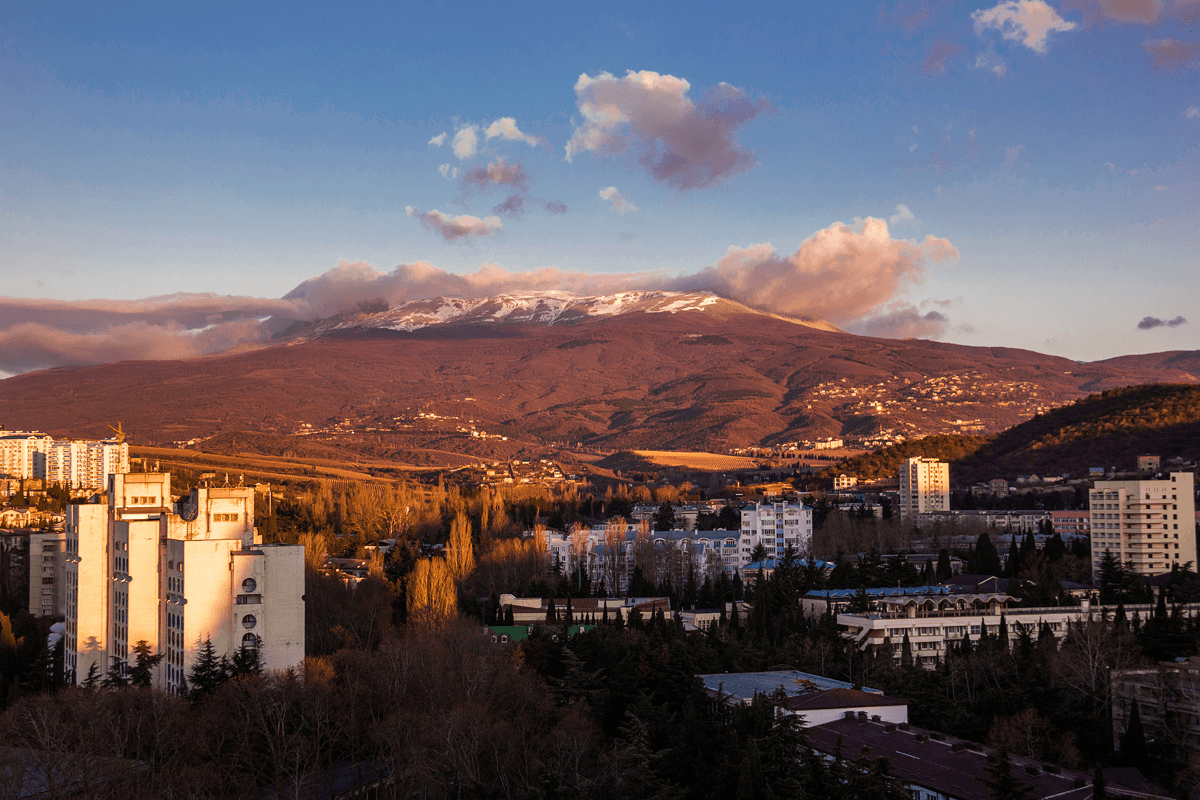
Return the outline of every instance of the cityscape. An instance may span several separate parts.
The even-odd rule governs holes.
[[[491,800],[1071,800],[1200,798],[1200,343],[1193,320],[1200,298],[1200,6],[1193,0],[885,0],[873,6],[403,4],[7,7],[0,27],[0,276],[0,800]]]

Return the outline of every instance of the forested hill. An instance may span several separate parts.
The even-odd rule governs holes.
[[[842,473],[864,479],[897,477],[900,463],[911,457],[928,457],[950,462],[955,462],[977,451],[988,443],[988,437],[956,434],[934,435],[889,446],[850,459],[838,466],[827,470],[821,475],[831,478]]]
[[[1188,385],[1151,384],[1109,390],[1074,402],[1005,430],[971,453],[965,453],[952,467],[952,483],[962,484],[999,477],[1011,479],[1021,474],[1053,475],[1078,474],[1092,467],[1134,469],[1138,454],[1154,454],[1166,459],[1180,457],[1190,461],[1200,457],[1200,387]]]

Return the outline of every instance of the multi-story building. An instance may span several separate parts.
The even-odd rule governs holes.
[[[1006,628],[1010,643],[1015,643],[1023,629],[1036,639],[1044,625],[1058,640],[1066,637],[1070,625],[1093,619],[1112,618],[1118,606],[1095,606],[1086,601],[1080,606],[1024,607],[1011,605],[1016,599],[1003,593],[950,592],[939,586],[940,591],[921,592],[911,589],[888,589],[885,595],[871,594],[870,600],[877,610],[866,612],[838,612],[835,619],[845,634],[860,650],[878,652],[886,643],[891,645],[893,658],[899,660],[904,637],[908,636],[914,660],[917,665],[932,668],[965,636],[976,643],[983,634],[997,636]],[[1154,614],[1154,605],[1125,606],[1125,611],[1131,618],[1135,612],[1146,620]],[[1200,604],[1183,604],[1178,607],[1185,617],[1200,615]],[[815,607],[805,598],[806,613],[830,600],[817,595]]]
[[[743,556],[743,564],[750,563],[752,551],[759,545],[763,545],[767,557],[781,557],[789,546],[798,554],[806,554],[811,548],[813,525],[813,510],[799,503],[777,502],[759,502],[741,509],[741,549]]]
[[[615,518],[607,524],[567,533],[546,529],[541,534],[548,558],[564,572],[574,572],[581,564],[594,584],[604,580],[609,593],[623,593],[635,568],[640,566],[647,578],[656,581],[666,577],[678,586],[690,569],[697,580],[714,579],[722,572],[732,575],[754,561],[753,554],[759,544],[763,545],[767,558],[781,558],[789,546],[799,555],[806,555],[811,548],[812,532],[812,510],[799,503],[757,503],[742,510],[740,530],[690,531],[651,531],[647,520],[635,525]]]
[[[1054,533],[1059,535],[1063,540],[1078,539],[1090,539],[1090,512],[1086,510],[1060,510],[1051,512],[1051,520]]]
[[[159,473],[111,475],[106,496],[101,503],[69,506],[63,538],[64,558],[62,603],[65,620],[65,669],[76,682],[82,682],[94,664],[99,673],[127,669],[133,660],[132,648],[141,640],[166,658],[156,667],[153,682],[157,688],[178,692],[201,647],[210,640],[217,654],[232,654],[240,647],[257,647],[265,669],[276,670],[299,666],[304,656],[304,547],[297,545],[264,545],[254,526],[254,489],[198,487],[175,503],[171,495],[170,474]]]
[[[1139,705],[1139,714],[1148,739],[1168,748],[1176,760],[1185,763],[1200,756],[1200,659],[1193,657],[1186,660],[1144,668],[1112,670],[1110,676],[1112,684],[1111,707],[1114,747],[1119,749],[1121,736],[1127,729],[1134,701]]]
[[[857,487],[858,480],[856,476],[848,476],[843,473],[834,478],[833,486],[835,491],[841,491]]]
[[[54,440],[46,452],[46,468],[44,477],[48,485],[57,483],[69,489],[88,488],[102,489],[107,485],[108,475],[129,472],[129,451],[127,442],[111,439],[98,441],[80,440]]]
[[[28,543],[29,589],[29,612],[36,616],[59,616],[64,613],[65,537],[62,530],[46,530],[30,531]]]
[[[0,436],[0,475],[18,479],[43,478],[45,474],[46,462],[46,454],[53,440],[49,435],[35,432],[2,432]]]
[[[1164,479],[1148,480],[1096,481],[1090,493],[1089,502],[1093,576],[1098,576],[1106,551],[1123,563],[1132,564],[1134,571],[1142,575],[1155,575],[1170,571],[1172,565],[1197,564],[1197,542],[1195,522],[1194,478],[1191,473],[1176,472]]]
[[[934,458],[912,457],[901,463],[899,474],[899,508],[901,520],[912,521],[916,515],[949,510],[949,465]]]
[[[49,485],[56,483],[71,489],[87,488],[102,490],[107,486],[108,476],[129,471],[129,447],[123,439],[89,440],[56,440],[46,434],[35,432],[7,432],[0,435],[0,475],[18,479],[42,479]]]

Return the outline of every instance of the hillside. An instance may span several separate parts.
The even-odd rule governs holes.
[[[1083,473],[1090,467],[1134,469],[1138,454],[1157,454],[1164,459],[1180,457],[1190,461],[1200,457],[1200,386],[1162,384],[1115,389],[1087,397],[1004,431],[954,466],[954,483],[963,483],[999,477],[1011,479],[1021,474],[1054,475]]]
[[[754,311],[728,300],[689,296],[630,299],[617,310],[594,302],[582,311],[557,306],[542,320],[530,306],[474,305],[457,315],[437,312],[448,320],[403,331],[396,311],[370,312],[311,327],[290,343],[190,360],[130,362],[26,374],[0,381],[0,424],[10,429],[40,429],[59,436],[102,436],[119,420],[136,445],[189,446],[271,454],[316,449],[417,466],[528,454],[567,442],[605,450],[680,450],[725,453],[734,448],[832,436],[997,432],[1092,391],[1126,385],[1147,374],[1160,381],[1196,380],[1185,370],[1169,364],[1083,364],[1043,354],[1004,348],[975,348],[922,340],[874,339]]]
[[[887,446],[876,451],[853,457],[836,467],[832,467],[822,472],[820,477],[832,478],[842,473],[862,479],[896,478],[901,462],[913,457],[936,458],[943,461],[956,462],[974,453],[987,444],[988,437],[969,435],[933,435],[927,437]],[[957,481],[957,473],[953,477]]]

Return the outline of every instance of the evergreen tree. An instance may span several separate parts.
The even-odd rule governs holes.
[[[1145,766],[1147,745],[1144,728],[1141,720],[1139,705],[1135,698],[1131,704],[1128,722],[1125,729],[1120,738],[1120,756],[1127,765],[1141,769]]]
[[[135,663],[129,673],[129,684],[136,688],[148,688],[152,685],[154,668],[164,659],[165,654],[152,654],[148,642],[144,640],[139,640],[133,649],[136,658]]]
[[[574,624],[574,618],[572,606],[572,601],[569,595],[566,600],[564,619],[564,624],[569,627]]]
[[[948,548],[943,548],[939,551],[937,565],[937,581],[944,581],[949,579],[953,576],[950,555]]]
[[[987,533],[981,533],[975,546],[974,555],[976,566],[976,574],[998,576],[1002,573],[998,554],[990,538]]]
[[[191,689],[190,696],[193,701],[199,701],[208,695],[227,679],[227,672],[223,658],[218,658],[210,638],[206,638],[204,644],[200,647],[188,678]]]
[[[253,646],[248,646],[244,643],[235,652],[230,662],[229,670],[232,677],[241,678],[262,674],[263,666],[260,649],[262,644],[261,638],[256,636]]]
[[[508,626],[515,626],[514,612],[511,604],[504,607],[503,625]]]
[[[100,684],[100,676],[97,663],[94,660],[90,665],[84,681],[82,685],[86,690],[95,690]]]
[[[547,608],[544,620],[546,624],[554,624],[558,621],[556,606],[553,598],[550,598],[548,602]]]
[[[1031,800],[1033,796],[1029,786],[1017,778],[1013,773],[1012,765],[1007,749],[1001,747],[995,762],[990,761],[984,768],[987,777],[978,779],[988,787],[992,800]]]
[[[127,687],[129,682],[125,674],[125,666],[123,661],[115,656],[110,656],[110,664],[101,683],[104,688],[114,689]]]

